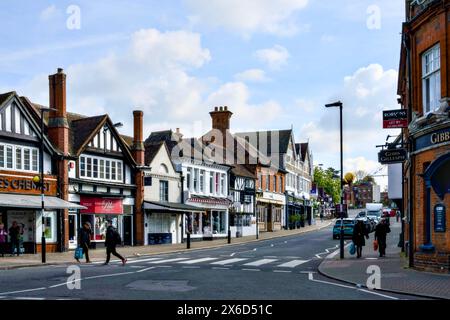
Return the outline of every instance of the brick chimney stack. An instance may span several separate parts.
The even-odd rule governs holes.
[[[221,131],[224,137],[226,136],[226,132],[230,129],[230,120],[233,113],[229,111],[227,106],[223,107],[215,107],[214,111],[210,112],[210,115],[212,119],[212,128]]]
[[[69,131],[67,119],[66,106],[66,75],[61,68],[58,68],[57,73],[49,76],[49,107],[58,110],[49,112],[48,131],[48,137],[53,144],[66,155],[68,154]]]
[[[133,111],[134,121],[134,132],[133,145],[132,150],[134,159],[139,166],[143,166],[145,163],[145,150],[143,138],[143,112],[138,110]]]

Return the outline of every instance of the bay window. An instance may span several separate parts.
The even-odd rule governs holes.
[[[8,169],[20,171],[37,172],[38,170],[38,149],[30,147],[0,144],[0,169]],[[33,155],[33,158],[30,156]]]
[[[87,178],[120,182],[123,180],[123,162],[120,160],[107,160],[103,158],[92,156],[86,156],[82,155],[84,156],[80,156],[79,165],[79,173],[81,178]]]

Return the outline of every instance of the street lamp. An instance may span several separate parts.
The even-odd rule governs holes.
[[[341,220],[340,239],[340,258],[344,260],[344,235],[343,212],[343,121],[342,117],[343,103],[340,101],[338,101],[333,103],[327,104],[324,106],[327,108],[335,107],[339,107],[340,113],[340,186],[341,190],[340,205],[340,216]]]
[[[44,172],[44,113],[52,111],[59,111],[53,108],[41,108],[40,111],[41,120],[40,127],[41,125],[40,146],[40,150],[39,159],[40,163],[39,170],[39,177],[34,177],[33,180],[35,183],[38,182],[40,187],[41,195],[41,221],[42,227],[41,249],[42,263],[46,263],[46,249],[45,226],[45,195]]]

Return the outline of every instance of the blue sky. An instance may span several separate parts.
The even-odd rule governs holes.
[[[381,0],[238,0],[108,1],[69,1],[5,0],[0,3],[1,35],[0,58],[0,92],[14,90],[38,103],[48,104],[48,75],[55,72],[58,67],[64,68],[68,78],[68,110],[85,114],[109,113],[114,121],[124,121],[123,133],[131,134],[132,110],[139,108],[145,112],[146,135],[152,131],[180,127],[186,136],[202,134],[210,128],[209,111],[218,105],[227,105],[234,112],[231,131],[294,128],[297,142],[310,141],[316,164],[339,167],[338,110],[326,110],[322,105],[339,98],[345,103],[345,171],[361,169],[371,173],[378,168],[375,145],[384,143],[386,136],[397,132],[381,130],[381,109],[397,109],[396,85],[399,60],[401,24],[404,18],[403,1]],[[384,186],[386,180],[378,180]]]

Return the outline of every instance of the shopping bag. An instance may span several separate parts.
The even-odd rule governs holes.
[[[373,242],[373,247],[374,251],[377,251],[378,249],[378,242],[379,241],[375,240]]]
[[[75,249],[74,258],[78,260],[78,259],[82,259],[83,257],[83,249],[80,247],[78,247]]]
[[[349,249],[349,253],[352,255],[354,255],[356,252],[356,247],[354,243],[352,242]]]

